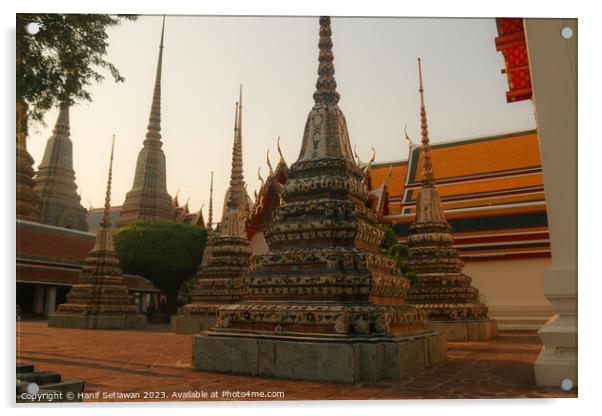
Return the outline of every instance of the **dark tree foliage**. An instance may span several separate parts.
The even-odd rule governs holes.
[[[106,28],[119,24],[123,20],[135,20],[137,16],[129,15],[115,16],[95,14],[16,14],[16,90],[18,107],[24,107],[25,114],[19,114],[19,126],[26,134],[27,120],[42,121],[44,113],[51,108],[59,105],[65,101],[70,104],[76,101],[90,101],[91,97],[88,88],[92,83],[104,81],[103,72],[108,72],[117,83],[124,81],[117,68],[105,59],[108,46]],[[24,27],[31,22],[40,24],[40,31],[34,35],[27,34]]]
[[[153,221],[137,221],[115,231],[115,245],[122,269],[125,273],[143,276],[151,281],[167,296],[169,312],[175,314],[177,306],[177,294],[182,282],[193,277],[202,260],[202,254],[207,240],[207,231],[198,227],[179,222]]]
[[[381,252],[395,259],[400,272],[405,276],[411,279],[415,276],[411,269],[408,268],[407,261],[409,254],[408,246],[399,243],[397,235],[394,229],[389,224],[382,224],[381,226],[385,233],[384,238],[381,244]]]

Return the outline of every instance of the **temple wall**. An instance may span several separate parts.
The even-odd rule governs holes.
[[[484,297],[484,301],[489,307],[489,316],[497,321],[500,330],[539,330],[554,314],[551,304],[544,295],[543,280],[543,272],[551,267],[551,258],[527,258],[525,259],[515,259],[472,261],[466,263],[463,272],[473,278],[472,285],[477,288]]]

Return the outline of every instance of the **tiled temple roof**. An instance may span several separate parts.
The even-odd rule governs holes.
[[[80,274],[84,259],[87,257],[95,242],[95,235],[90,232],[85,232],[26,221],[17,220],[16,225],[17,236],[16,257],[17,282],[56,285],[72,285],[76,283]],[[129,275],[122,275],[129,290],[152,292],[160,292],[149,280],[139,276]]]
[[[173,208],[173,220],[176,221],[196,225],[200,227],[205,227],[205,223],[201,211],[194,212],[190,212],[185,204],[184,206],[178,206]],[[86,219],[90,232],[94,232],[98,230],[100,221],[102,218],[103,212],[103,208],[89,208]],[[112,206],[109,212],[113,230],[116,228],[116,222],[120,216],[122,206]]]
[[[451,225],[456,243],[464,259],[483,257],[524,255],[549,256],[550,252],[546,210],[538,137],[536,130],[531,130],[500,135],[431,144],[431,155],[436,174],[436,182],[446,216]],[[374,163],[371,169],[372,189],[378,188],[393,165],[392,176],[388,179],[389,214],[382,218],[382,222],[393,224],[401,240],[405,242],[415,211],[416,197],[420,189],[422,159],[419,147],[411,146],[409,159],[405,161]],[[464,237],[472,233],[483,233],[503,237],[504,243],[495,244],[491,239],[483,241],[481,246],[462,247]]]

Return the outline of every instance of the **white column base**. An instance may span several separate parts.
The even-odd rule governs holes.
[[[551,270],[544,273],[544,293],[558,313],[538,332],[544,346],[534,366],[536,382],[538,386],[552,386],[559,387],[562,381],[567,378],[572,381],[573,386],[577,386],[578,331],[577,326],[577,275],[576,270]]]

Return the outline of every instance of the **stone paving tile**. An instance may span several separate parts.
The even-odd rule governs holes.
[[[78,378],[86,380],[86,392],[128,392],[132,393],[165,392],[165,399],[157,398],[152,400],[262,400],[254,397],[235,398],[224,393],[245,394],[249,392],[283,392],[284,396],[275,400],[363,400],[479,398],[577,397],[577,391],[564,392],[559,389],[545,389],[535,386],[533,365],[541,349],[541,344],[535,332],[519,331],[500,332],[500,336],[492,341],[482,343],[470,342],[448,342],[448,361],[412,380],[393,382],[362,383],[358,385],[274,379],[210,373],[195,371],[191,368],[192,345],[191,336],[171,333],[168,325],[150,325],[146,330],[118,331],[49,328],[44,321],[22,321],[17,324],[17,362],[33,363],[38,370],[56,372],[67,378]],[[172,394],[187,394],[198,391],[207,395],[217,391],[219,397],[189,398],[173,398]],[[115,398],[104,399],[98,401],[120,401]]]

